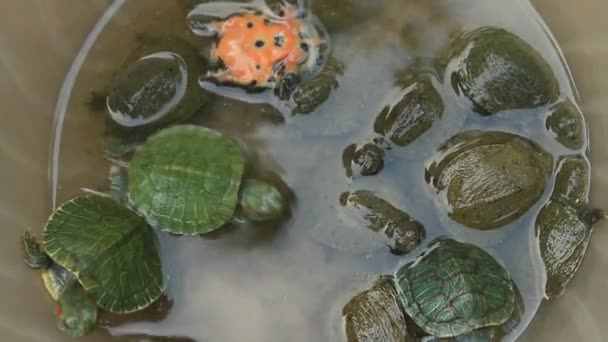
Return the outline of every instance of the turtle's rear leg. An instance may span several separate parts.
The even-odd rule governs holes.
[[[22,237],[22,241],[24,254],[24,258],[25,262],[30,268],[35,269],[46,267],[50,265],[51,261],[48,255],[44,251],[35,237],[27,230]]]

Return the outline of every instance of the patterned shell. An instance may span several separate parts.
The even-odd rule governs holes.
[[[430,243],[428,254],[421,259],[403,266],[397,273],[397,279],[406,312],[421,328],[431,335],[444,338],[461,335],[483,327],[500,325],[509,319],[514,309],[515,296],[512,281],[507,273],[495,260],[492,256],[476,246],[445,238],[440,238]]]
[[[245,164],[244,158],[238,143],[216,131],[202,127],[187,125],[178,125],[163,130],[150,138],[135,154],[131,162],[129,172],[129,198],[132,205],[147,218],[150,224],[163,230],[177,234],[204,234],[220,228],[231,218],[237,205],[238,195]]]
[[[98,305],[106,311],[122,314],[144,309],[158,299],[164,291],[158,239],[152,228],[136,213],[109,198],[98,195],[88,195],[70,200],[57,208],[48,221],[43,234],[43,242],[47,253],[56,263],[75,275],[87,293],[96,300]]]

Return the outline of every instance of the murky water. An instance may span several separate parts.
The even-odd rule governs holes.
[[[385,0],[366,19],[332,37],[335,55],[345,62],[347,71],[338,88],[321,108],[308,116],[284,116],[271,106],[246,104],[233,100],[219,100],[197,117],[197,122],[234,135],[246,143],[256,164],[280,175],[296,197],[289,220],[277,227],[238,226],[215,239],[161,237],[166,273],[170,275],[169,292],[171,309],[167,317],[157,317],[160,321],[148,322],[148,315],[127,323],[105,319],[110,327],[89,339],[106,340],[108,335],[132,335],[183,336],[202,341],[336,341],[342,339],[340,309],[353,293],[367,287],[375,275],[389,272],[409,259],[374,253],[328,248],[319,232],[328,227],[341,230],[348,225],[337,216],[338,197],[341,192],[357,188],[373,189],[390,201],[407,210],[427,227],[430,237],[446,232],[481,245],[504,262],[523,292],[526,302],[526,316],[520,328],[525,328],[541,299],[543,276],[530,236],[531,229],[514,225],[482,237],[451,223],[441,208],[436,209],[422,176],[424,163],[439,143],[453,134],[454,122],[446,122],[434,128],[426,142],[403,148],[380,176],[351,181],[345,177],[340,157],[345,146],[369,136],[375,115],[386,101],[392,86],[394,72],[407,66],[413,53],[431,57],[439,50],[455,26],[473,27],[491,25],[506,27],[530,42],[543,53],[559,78],[562,92],[572,98],[568,74],[541,21],[527,1],[461,1],[408,2]],[[90,112],[87,102],[91,93],[107,84],[132,47],[136,33],[164,34],[171,32],[197,43],[197,38],[188,35],[183,23],[188,9],[181,2],[149,1],[131,1],[118,8],[96,40],[74,81],[56,151],[56,167],[51,170],[51,197],[59,202],[78,194],[80,188],[104,185],[109,165],[100,154],[104,116]],[[35,223],[13,215],[11,208],[29,201],[28,193],[22,192],[3,208],[13,228],[3,273],[12,285],[6,288],[26,297],[31,308],[20,310],[13,315],[4,310],[0,327],[6,324],[7,334],[19,336],[22,329],[29,332],[23,340],[63,340],[62,336],[53,330],[52,307],[37,278],[21,266],[17,247],[12,244],[21,230],[28,226],[44,224],[44,214]],[[550,338],[545,330],[554,328],[554,324],[574,321],[577,316],[590,317],[602,311],[602,304],[584,290],[574,288],[564,297],[544,307],[524,339]],[[598,292],[607,281],[590,270],[600,270],[605,255],[598,252],[602,232],[595,236],[585,266],[573,285]],[[591,123],[591,137],[601,139],[600,92],[592,81],[597,74],[582,74],[583,105]],[[498,119],[490,121],[489,127],[523,133],[541,142],[542,121]],[[582,336],[602,341],[602,328],[591,324],[591,317],[581,321]],[[404,45],[399,34],[407,23],[415,23],[420,36]],[[592,154],[595,184],[602,185],[598,170],[608,158]],[[573,50],[584,57],[595,42],[584,41],[578,48],[562,44],[566,53]],[[420,186],[404,190],[400,181],[404,175],[420,179]],[[13,151],[14,160],[23,160],[25,170],[37,167]],[[40,329],[30,329],[31,314],[40,320]],[[542,201],[528,213],[527,226],[540,208]],[[16,308],[24,306],[17,296],[7,297]],[[594,204],[605,204],[605,197],[593,197]],[[40,201],[37,212],[48,212],[48,207]],[[466,127],[477,127],[483,123],[470,120]],[[19,283],[27,283],[26,290],[16,290]],[[600,196],[597,185],[592,191],[593,196]],[[146,340],[126,336],[123,340]],[[365,1],[355,1],[356,6],[364,6]]]

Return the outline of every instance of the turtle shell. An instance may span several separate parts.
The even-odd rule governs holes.
[[[348,342],[371,342],[375,341],[390,342],[408,342],[417,340],[409,334],[405,316],[395,288],[392,279],[382,278],[375,282],[371,288],[356,295],[343,307],[343,315],[345,319],[345,329]]]
[[[537,108],[556,100],[559,95],[559,84],[550,66],[540,53],[525,41],[514,34],[501,28],[491,27],[482,27],[462,34],[452,45],[447,59],[455,62],[454,71],[448,70],[448,74],[455,92],[463,95],[471,101],[473,111],[481,115],[491,115],[504,110],[511,110],[529,108]]]
[[[223,226],[232,216],[237,205],[239,190],[245,166],[245,160],[239,145],[236,141],[208,128],[189,125],[177,125],[163,130],[150,137],[142,147],[134,155],[130,165],[128,181],[129,200],[132,206],[146,217],[149,223],[163,230],[178,234],[202,234],[210,232]]]
[[[454,136],[440,148],[439,160],[432,163],[426,172],[426,180],[435,187],[441,201],[448,204],[450,218],[470,228],[484,230],[500,228],[514,221],[523,215],[541,198],[553,167],[553,157],[538,145],[523,137],[509,133],[493,131],[467,131]]]
[[[145,308],[157,300],[164,291],[158,240],[154,232],[145,220],[132,211],[110,198],[99,195],[88,195],[70,200],[56,209],[49,219],[43,234],[43,242],[47,253],[56,263],[74,274],[84,289],[97,303],[104,310],[120,314],[134,312]]]
[[[400,268],[397,273],[397,280],[406,313],[413,319],[416,324],[430,335],[444,338],[458,336],[484,327],[501,325],[511,317],[515,307],[515,292],[513,283],[505,269],[490,255],[477,246],[445,238],[439,238],[430,243],[428,253],[420,259],[409,263]]]

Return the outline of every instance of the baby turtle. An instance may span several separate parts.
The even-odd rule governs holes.
[[[384,235],[386,244],[393,254],[401,255],[406,254],[415,249],[421,242],[425,235],[425,231],[423,225],[415,220],[406,213],[370,191],[364,190],[357,190],[352,192],[345,192],[341,194],[340,199],[341,204],[358,225],[371,231]]]
[[[343,315],[345,319],[345,328],[348,342],[413,342],[417,340],[408,333],[406,322],[406,317],[393,280],[385,276],[374,283],[371,288],[356,295],[343,307]]]
[[[22,238],[26,264],[33,269],[43,269],[42,276],[46,289],[57,303],[57,327],[71,336],[82,336],[91,332],[97,323],[98,307],[106,311],[117,314],[126,314],[144,309],[156,301],[164,292],[163,277],[157,236],[145,220],[132,211],[110,198],[99,195],[89,195],[72,199],[58,207],[50,217],[44,229],[43,238],[40,244],[28,231]]]
[[[541,255],[547,274],[545,293],[548,298],[554,298],[563,294],[567,286],[581,265],[590,240],[591,234],[595,225],[606,217],[605,211],[598,209],[591,209],[586,206],[586,198],[589,187],[589,166],[587,160],[582,156],[568,156],[561,161],[556,177],[554,191],[549,202],[541,210],[536,221],[536,233],[538,238]]]
[[[138,47],[132,53],[108,86],[107,96],[103,96],[103,110],[107,112],[105,143],[105,152],[112,157],[119,157],[131,152],[134,146],[143,142],[150,135],[169,124],[186,121],[195,115],[212,100],[208,91],[201,90],[198,84],[198,75],[207,69],[205,63],[194,47],[178,38],[170,36],[161,38],[142,35],[137,40]]]
[[[541,197],[553,168],[553,157],[538,145],[527,139],[510,133],[487,131],[467,131],[454,136],[440,148],[442,159],[431,164],[426,171],[426,181],[435,187],[443,203],[447,203],[450,209],[449,216],[454,220],[468,227],[483,230],[499,228],[514,221],[526,213]]]
[[[516,293],[513,282],[505,269],[489,254],[477,246],[443,237],[431,241],[427,254],[418,259],[403,266],[397,272],[397,281],[405,311],[418,326],[431,336],[446,338],[462,335],[481,328],[502,325],[510,319],[516,306]]]
[[[481,115],[491,115],[500,111],[531,108],[537,108],[557,100],[560,92],[558,82],[550,66],[539,52],[524,40],[505,29],[493,27],[484,27],[465,32],[453,43],[446,58],[453,63],[448,66],[448,75],[455,92],[467,98],[471,103],[473,111]]]
[[[283,214],[285,207],[284,198],[276,187],[260,180],[243,180],[246,160],[240,146],[235,140],[209,128],[190,125],[177,125],[162,130],[149,138],[142,146],[138,148],[129,164],[126,189],[121,185],[124,181],[118,173],[113,181],[126,197],[129,205],[145,217],[152,226],[174,234],[205,234],[220,228],[232,218],[238,204],[250,220],[269,220],[278,218]]]
[[[317,66],[317,52],[322,45],[326,45],[326,34],[320,31],[318,25],[314,25],[305,20],[296,6],[284,1],[277,13],[267,13],[260,11],[236,13],[223,20],[196,25],[195,34],[216,37],[216,42],[212,47],[210,53],[210,61],[219,67],[219,70],[208,72],[204,79],[223,84],[230,84],[251,89],[273,89],[279,87],[289,94],[293,90],[301,73]]]

